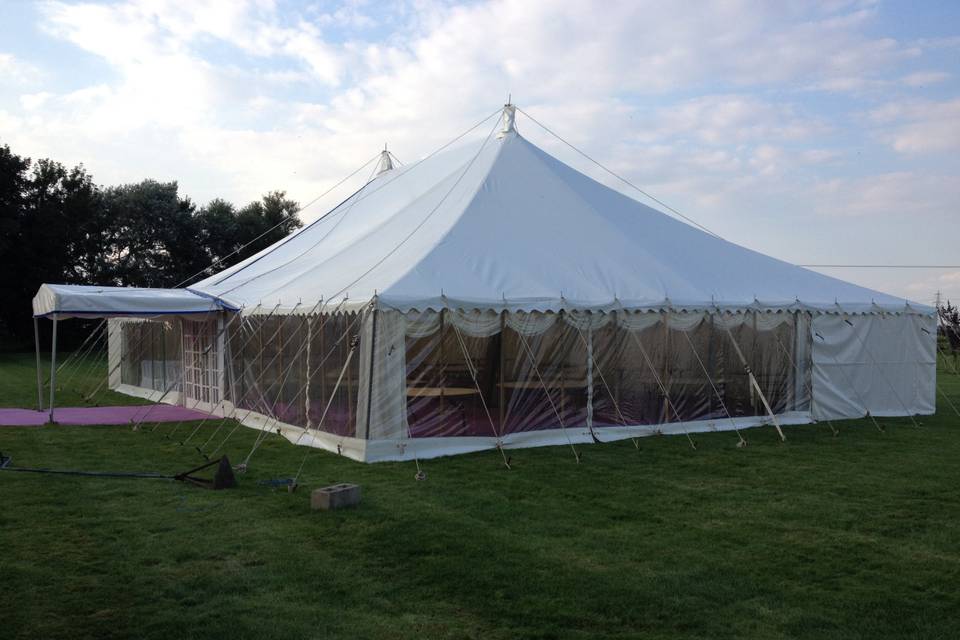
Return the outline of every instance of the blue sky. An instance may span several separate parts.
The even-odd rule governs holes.
[[[960,264],[960,2],[889,2],[830,0],[823,2],[469,2],[320,2],[130,0],[126,2],[5,2],[0,5],[0,140],[22,154],[87,165],[98,182],[109,184],[151,178],[180,181],[181,191],[201,203],[218,196],[242,203],[272,189],[282,189],[306,203],[372,157],[385,141],[403,161],[423,156],[498,107],[510,92],[517,104],[602,162],[729,240],[796,263]],[[831,270],[830,274],[927,303],[937,290],[960,301],[960,269],[932,270]],[[521,116],[520,133],[575,167],[609,183],[609,179]],[[337,191],[302,214],[309,221],[344,194]]]

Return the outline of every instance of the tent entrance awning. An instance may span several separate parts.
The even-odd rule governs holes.
[[[216,313],[222,311],[234,311],[238,309],[211,296],[194,292],[188,289],[172,289],[50,284],[42,284],[33,300],[33,317],[45,317],[53,319],[63,319],[73,317],[98,318],[119,317],[154,317],[168,315],[198,315]]]

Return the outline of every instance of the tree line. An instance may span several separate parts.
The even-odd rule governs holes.
[[[115,186],[98,186],[83,165],[69,168],[51,159],[30,160],[4,145],[0,147],[0,309],[0,338],[5,346],[21,346],[32,341],[31,301],[42,282],[122,286],[173,287],[217,262],[215,270],[226,268],[283,238],[302,224],[296,215],[300,206],[282,191],[269,192],[260,199],[240,207],[218,198],[201,207],[179,192],[177,183],[150,180]]]

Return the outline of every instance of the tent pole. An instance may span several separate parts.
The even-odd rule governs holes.
[[[737,342],[729,328],[725,328],[725,330],[734,348],[734,349],[746,372],[751,386],[759,396],[762,403],[767,413],[770,417],[782,441],[785,442],[786,438],[773,411],[761,389]]]
[[[38,324],[38,318],[34,317],[33,319],[35,342],[36,364],[37,397],[38,399],[38,411],[43,411],[42,398],[42,379],[41,374],[40,351],[39,331]]]
[[[505,412],[505,353],[504,349],[505,335],[505,317],[506,311],[501,311],[500,316],[499,357],[499,396],[498,400],[499,406],[499,430],[498,437],[502,437],[504,432]]]
[[[642,356],[644,361],[651,373],[661,393],[665,399],[663,406],[665,410],[672,409],[674,415],[684,434],[687,438],[692,449],[696,450],[696,445],[694,441],[687,430],[684,422],[677,411],[676,404],[669,401],[669,394],[665,385],[662,379],[658,373],[654,362],[650,357],[636,333],[628,329],[628,334],[632,337]],[[669,414],[666,414],[656,428],[656,433],[662,433],[661,427],[668,423]],[[658,322],[662,322],[666,324],[668,318],[665,312],[661,311],[658,316]]]
[[[312,315],[305,316],[307,332],[306,343],[305,368],[304,373],[305,377],[304,396],[305,421],[307,430],[312,427],[310,412],[310,366],[312,334]]]
[[[453,324],[454,332],[468,368],[471,377],[478,394],[481,403],[496,440],[496,447],[500,451],[504,464],[508,470],[511,468],[507,457],[503,449],[501,441],[488,406],[484,398],[480,384],[477,378],[477,372],[473,365],[464,341],[457,325]]]
[[[587,426],[589,431],[593,434],[594,400],[594,389],[593,370],[594,366],[592,326],[588,326],[587,333],[586,347],[587,355]],[[578,326],[577,331],[583,335]]]
[[[440,329],[439,352],[441,379],[440,377],[440,393],[439,400],[441,420],[445,414],[445,397],[446,375],[446,365],[444,343],[445,315],[446,309],[440,309]]]
[[[371,328],[371,351],[367,393],[367,412],[366,419],[365,440],[369,440],[370,434],[372,407],[373,395],[372,397],[375,360],[376,335],[377,331],[377,319],[378,313],[376,309],[371,310],[372,315]]]
[[[592,404],[594,393],[592,372],[595,364],[596,370],[603,387],[612,400],[622,426],[627,427],[627,422],[623,415],[616,398],[610,388],[599,364],[594,361],[593,356],[592,327],[588,327],[588,335],[590,335],[589,343],[578,326],[574,324],[581,340],[587,348],[589,356],[588,361],[588,376],[590,383],[588,390],[588,396],[590,399],[591,414],[589,417],[589,429],[595,441],[600,442],[593,431]],[[631,437],[635,447],[639,449],[639,445],[636,437]],[[616,326],[616,319],[614,319],[614,326]]]
[[[712,378],[706,365],[697,351],[693,342],[685,330],[679,332],[683,335],[713,391],[724,413],[727,417],[732,427],[739,439],[737,447],[742,447],[746,446],[746,442],[736,425],[736,423],[727,408],[722,396]],[[705,319],[709,318],[710,324],[710,335],[712,341],[713,331],[713,321],[712,314],[708,313]],[[713,400],[711,397],[710,406],[711,413],[712,415]],[[708,361],[710,356],[708,354]]]
[[[664,403],[662,409],[663,422],[668,422],[671,406],[667,387],[669,384],[669,327],[667,313],[661,311],[661,319],[663,323],[663,350],[664,354],[662,375]]]
[[[50,398],[49,403],[49,422],[53,424],[54,420],[55,391],[56,387],[56,367],[57,345],[57,338],[58,320],[55,315],[53,319],[52,342],[51,361]]]
[[[809,392],[809,412],[812,419],[817,422],[814,416],[814,406],[812,382],[808,382],[804,373],[800,368],[799,362],[799,358],[794,358],[777,335],[774,328],[773,334],[780,348],[787,356],[794,372],[795,384],[793,385],[794,401],[794,409],[798,411],[799,403],[797,399],[799,396],[796,389],[798,385],[805,384],[805,387],[801,387],[801,393],[806,388]],[[794,317],[794,353],[798,352],[797,346],[799,345],[800,335],[799,310]],[[834,437],[840,434],[829,419],[824,419]],[[811,347],[811,376],[812,374],[812,345]]]
[[[560,427],[565,437],[575,456],[578,465],[581,461],[580,455],[569,436],[561,414],[558,410],[551,396],[537,365],[535,355],[527,342],[522,331],[516,331],[517,335],[524,350],[531,363],[533,370],[558,421]]]

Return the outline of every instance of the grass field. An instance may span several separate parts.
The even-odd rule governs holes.
[[[309,452],[300,490],[292,494],[259,482],[293,475],[307,451],[274,437],[265,441],[236,491],[212,492],[170,481],[64,477],[0,472],[0,637],[7,638],[818,638],[956,638],[960,631],[960,419],[943,405],[937,416],[922,418],[918,429],[907,419],[882,419],[884,434],[864,420],[835,423],[841,434],[834,439],[825,424],[788,428],[788,444],[779,444],[771,428],[749,430],[749,447],[738,450],[734,434],[702,435],[694,452],[682,437],[663,437],[584,447],[582,465],[563,447],[513,451],[514,471],[504,470],[496,452],[425,461],[426,482],[415,482],[413,463],[364,465],[318,451]],[[99,470],[181,471],[201,461],[195,450],[175,443],[191,425],[166,438],[174,425],[134,432],[128,427],[0,428],[0,448],[17,465]],[[6,355],[0,362],[0,405],[34,405],[32,359]],[[364,503],[356,510],[328,513],[309,510],[309,488],[337,481],[361,483]],[[233,460],[244,458],[256,434],[240,428],[225,447]],[[960,405],[960,380],[941,371],[940,384]]]

